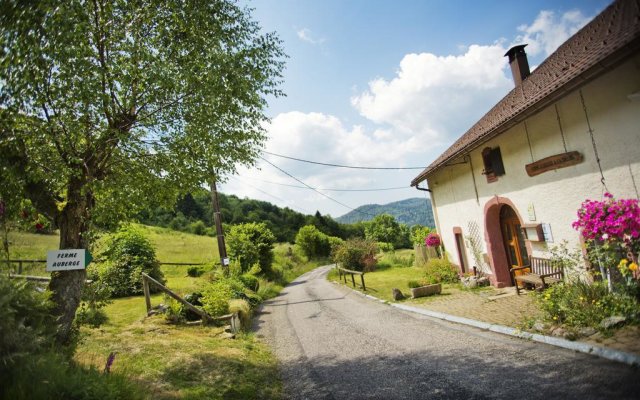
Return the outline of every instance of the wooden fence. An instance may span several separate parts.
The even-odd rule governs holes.
[[[143,289],[145,298],[147,313],[148,316],[153,313],[150,294],[150,284],[152,284],[158,288],[163,292],[182,304],[190,310],[200,316],[204,324],[219,321],[228,321],[231,327],[232,333],[237,333],[240,329],[240,320],[237,312],[218,317],[213,317],[185,300],[181,297],[145,273],[142,273],[143,283]]]
[[[339,280],[343,278],[344,278],[345,285],[346,283],[347,285],[347,280],[346,276],[350,274],[352,282],[353,287],[357,286],[356,285],[354,275],[359,275],[361,280],[361,284],[364,292],[366,289],[364,278],[364,272],[358,271],[349,270],[338,266],[338,264],[336,264],[336,269],[338,270],[339,276]]]

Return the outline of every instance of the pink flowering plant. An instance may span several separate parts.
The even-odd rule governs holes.
[[[441,244],[441,240],[438,234],[434,232],[428,234],[428,235],[425,239],[425,245],[428,247],[439,247]]]
[[[603,274],[605,269],[614,266],[622,273],[627,272],[621,270],[619,260],[627,258],[633,263],[637,263],[640,249],[640,206],[637,199],[616,199],[609,193],[605,193],[603,201],[585,200],[578,211],[578,219],[571,225],[579,231],[586,240],[592,262],[600,266]]]

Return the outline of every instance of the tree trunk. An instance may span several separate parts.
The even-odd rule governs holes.
[[[71,177],[67,193],[67,202],[59,217],[60,237],[60,249],[87,249],[89,244],[87,235],[88,231],[90,211],[93,203],[91,193],[86,189],[86,181]],[[86,277],[86,269],[78,270],[60,271],[52,273],[52,278],[49,285],[52,295],[52,300],[55,305],[54,312],[58,317],[58,323],[57,340],[60,345],[67,345],[73,340],[72,329],[76,311],[79,305]]]

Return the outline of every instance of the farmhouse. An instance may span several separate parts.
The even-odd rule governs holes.
[[[640,0],[618,0],[562,45],[530,74],[524,43],[507,52],[516,87],[411,182],[412,186],[430,189],[437,228],[451,260],[458,264],[461,272],[469,272],[473,266],[485,270],[494,286],[501,287],[512,285],[509,267],[528,265],[530,257],[548,257],[548,249],[566,239],[571,249],[580,246],[579,234],[571,226],[577,210],[585,199],[601,200],[607,191],[619,198],[637,198],[640,184]]]

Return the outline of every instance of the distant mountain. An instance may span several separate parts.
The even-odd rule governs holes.
[[[398,222],[411,226],[417,224],[431,227],[435,227],[433,213],[430,199],[420,198],[412,198],[382,205],[375,204],[363,205],[348,213],[335,219],[341,223],[352,223],[371,220],[373,216],[385,213],[389,214],[395,217]]]

